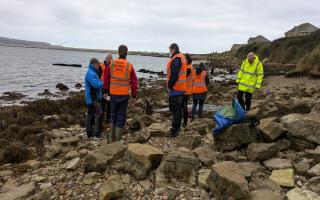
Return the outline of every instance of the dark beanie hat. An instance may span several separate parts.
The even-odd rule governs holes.
[[[169,49],[176,51],[174,52],[179,52],[179,47],[176,43],[172,43],[169,47]]]

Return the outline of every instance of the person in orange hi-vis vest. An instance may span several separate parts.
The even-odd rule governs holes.
[[[110,121],[111,131],[109,137],[109,141],[112,142],[121,140],[125,125],[130,91],[131,89],[131,94],[132,98],[136,98],[137,96],[138,82],[136,74],[132,64],[126,59],[128,53],[128,49],[126,45],[120,45],[118,49],[119,58],[113,60],[107,72],[107,78],[106,83],[109,90],[110,95],[111,109]],[[104,94],[104,98],[108,97]]]
[[[179,50],[179,46],[175,43],[174,43],[169,46],[170,55],[170,59],[167,65],[167,86],[169,97],[169,107],[172,117],[172,126],[169,132],[169,137],[174,137],[178,136],[182,120],[183,111],[182,113],[183,105],[183,96],[186,91],[186,69],[187,63],[185,57]]]
[[[192,63],[192,59],[190,55],[191,54],[185,54],[185,56],[187,63],[187,67],[186,84],[186,91],[184,95],[183,96],[183,126],[186,127],[187,127],[189,113],[188,112],[188,100],[190,95],[192,95],[193,79],[192,73],[193,69]]]
[[[207,92],[208,91],[207,86],[209,83],[209,76],[208,76],[203,63],[200,63],[193,71],[193,87],[192,91],[193,95],[193,99],[192,116],[191,121],[193,121],[195,117],[196,114],[198,114],[198,117],[202,117],[201,116],[203,110],[203,106],[206,98]],[[199,108],[197,113],[197,108],[197,107],[199,103]]]

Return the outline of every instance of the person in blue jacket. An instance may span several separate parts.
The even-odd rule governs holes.
[[[98,59],[94,58],[92,58],[88,67],[88,69],[85,75],[85,99],[87,107],[86,131],[88,138],[90,138],[94,137],[98,139],[102,138],[101,134],[102,130],[102,127],[103,115],[101,103],[102,99],[102,94],[103,82],[99,80],[98,74],[100,66]]]

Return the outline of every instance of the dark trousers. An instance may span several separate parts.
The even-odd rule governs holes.
[[[202,113],[203,109],[203,107],[205,100],[203,100],[193,99],[192,115],[192,118],[194,118],[196,114],[198,114],[198,117],[200,117]],[[199,108],[197,113],[197,111],[197,107],[199,103]]]
[[[172,117],[172,128],[175,130],[179,130],[181,125],[183,112],[182,110],[183,106],[183,95],[178,95],[176,96],[170,96],[169,99],[169,107]]]
[[[98,101],[94,101],[93,104],[88,104],[87,106],[87,110],[86,129],[87,135],[88,137],[92,137],[94,136],[98,137],[101,135],[102,129],[102,112],[101,103]]]
[[[186,125],[187,125],[188,119],[188,103],[189,95],[183,95],[183,124]]]
[[[102,101],[102,106],[103,118],[104,116],[107,122],[111,121],[110,120],[111,106],[111,105],[110,101],[107,101],[107,100],[103,98]]]
[[[125,127],[127,111],[128,106],[129,96],[127,95],[110,95],[111,110],[110,119],[110,123],[114,126],[118,127],[119,128],[123,128]]]
[[[249,111],[251,108],[252,94],[253,93],[245,92],[238,90],[237,97],[238,100],[243,109]],[[244,97],[245,95],[245,99],[244,101]]]

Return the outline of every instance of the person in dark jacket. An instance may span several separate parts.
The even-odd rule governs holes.
[[[102,94],[102,90],[103,82],[99,80],[98,73],[100,66],[99,62],[96,58],[92,58],[88,67],[88,69],[85,76],[85,98],[88,111],[87,110],[86,129],[87,137],[90,138],[94,137],[99,139],[100,137],[101,139],[102,123],[102,110],[101,106]]]
[[[193,78],[193,99],[192,116],[191,121],[193,121],[195,117],[196,114],[198,114],[198,117],[202,117],[201,116],[203,110],[203,106],[207,95],[207,86],[209,83],[209,78],[205,70],[205,67],[203,63],[200,63],[198,67],[195,68]],[[199,103],[199,109],[197,113],[197,108],[197,107]]]
[[[168,81],[167,84],[169,96],[169,107],[172,117],[172,127],[169,132],[169,137],[177,137],[180,130],[183,115],[182,111],[183,105],[183,95],[186,90],[186,61],[184,55],[179,52],[179,47],[176,43],[172,43],[169,48],[171,58],[168,63],[167,66]]]

